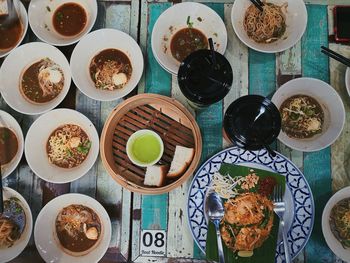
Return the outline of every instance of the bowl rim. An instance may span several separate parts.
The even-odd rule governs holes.
[[[130,35],[120,30],[112,28],[102,28],[90,32],[81,38],[79,42],[74,48],[71,55],[69,63],[72,75],[72,79],[77,88],[86,96],[94,100],[98,101],[107,102],[112,101],[123,98],[133,91],[140,81],[143,75],[144,69],[144,65],[145,63],[143,54],[140,46],[134,38]],[[76,54],[81,42],[85,40],[85,38],[89,37],[92,35],[101,34],[101,32],[105,32],[113,34],[117,34],[122,35],[138,46],[137,52],[137,56],[140,56],[142,62],[140,66],[140,75],[135,77],[136,85],[131,89],[125,95],[111,96],[107,99],[103,99],[93,96],[80,87],[82,86],[77,84],[80,82],[76,80],[77,78],[72,66],[75,61],[77,56]],[[97,51],[99,52],[108,48],[104,48]],[[109,47],[110,48],[114,48],[120,50],[119,48]],[[128,56],[130,60],[131,61],[130,57]]]
[[[31,0],[29,4],[28,11],[28,21],[31,29],[37,38],[44,42],[53,46],[61,46],[59,47],[68,46],[74,44],[78,42],[86,35],[91,31],[96,22],[97,17],[98,13],[98,7],[97,0],[93,0],[94,4],[93,9],[94,10],[96,14],[92,19],[91,24],[90,26],[86,28],[86,32],[85,32],[78,37],[76,38],[72,38],[72,40],[65,43],[60,43],[48,41],[48,40],[38,34],[36,28],[32,24],[29,13],[31,13],[33,7],[32,7],[34,2],[40,0]],[[75,2],[75,0],[71,0],[70,2]]]
[[[155,59],[161,67],[169,73],[174,76],[177,76],[178,72],[178,68],[180,67],[180,62],[177,69],[177,71],[173,71],[172,69],[167,67],[158,56],[158,53],[154,46],[154,43],[159,40],[156,40],[154,34],[155,36],[154,31],[155,33],[156,29],[160,23],[159,21],[169,13],[167,12],[172,12],[173,8],[179,8],[179,6],[189,5],[188,6],[188,8],[192,8],[196,7],[196,6],[200,8],[205,9],[212,13],[221,21],[223,26],[225,30],[224,34],[225,42],[221,44],[223,51],[222,53],[218,52],[223,55],[224,55],[225,52],[227,48],[228,38],[227,31],[225,23],[221,17],[210,7],[202,3],[198,2],[181,2],[172,5],[161,13],[155,22],[151,33],[151,45],[152,53]],[[174,31],[177,32],[178,30]]]
[[[24,149],[25,157],[31,151],[33,151],[28,149],[28,134],[32,133],[33,129],[37,129],[37,127],[34,127],[33,124],[38,121],[39,121],[48,114],[51,114],[55,112],[59,112],[63,113],[66,112],[67,114],[71,113],[75,114],[86,121],[90,124],[92,125],[91,128],[92,133],[97,136],[98,142],[97,140],[94,144],[95,146],[99,148],[99,138],[98,133],[95,126],[89,118],[82,113],[76,110],[65,108],[58,108],[45,113],[45,114],[39,116],[28,129],[26,139],[25,137]],[[36,167],[33,167],[33,166],[27,158],[26,157],[29,168],[34,172],[34,174],[40,178],[44,181],[51,183],[59,184],[70,183],[75,181],[83,177],[84,176],[89,172],[96,162],[98,158],[99,149],[98,149],[97,148],[96,154],[97,155],[92,157],[91,164],[87,165],[83,172],[80,173],[79,176],[76,176],[71,179],[67,180],[48,180],[48,178],[43,177],[40,172],[38,172]],[[74,167],[79,169],[79,165],[78,167]],[[66,168],[61,168],[64,169]]]
[[[329,84],[326,82],[319,79],[308,77],[299,77],[301,78],[296,78],[289,81],[284,84],[277,89],[272,98],[271,101],[275,103],[274,100],[275,96],[276,96],[280,93],[282,89],[286,89],[292,82],[298,82],[302,81],[311,82],[317,82],[321,85],[327,88],[335,97],[339,102],[339,104],[342,110],[341,109],[340,113],[342,116],[341,122],[341,126],[338,132],[332,137],[335,137],[326,144],[324,146],[320,146],[309,149],[300,148],[296,146],[281,139],[281,134],[285,134],[284,133],[281,129],[280,135],[278,136],[278,140],[287,146],[293,149],[304,152],[314,152],[322,150],[330,146],[338,139],[342,132],[345,124],[346,118],[346,114],[344,104],[340,96],[336,90]],[[327,99],[323,101],[327,102]],[[275,105],[278,107],[280,106]],[[306,86],[305,83],[304,86]],[[327,105],[329,105],[328,102]],[[297,94],[296,92],[295,95]]]
[[[100,138],[100,152],[102,163],[109,175],[119,184],[130,191],[142,194],[153,195],[167,193],[183,184],[194,172],[196,170],[199,163],[202,152],[202,136],[199,127],[192,114],[179,102],[175,98],[171,98],[163,95],[148,93],[136,95],[126,100],[118,105],[112,110],[105,123]],[[192,126],[191,128],[194,135],[195,146],[193,146],[199,150],[195,150],[195,154],[190,165],[182,176],[172,183],[161,187],[154,188],[141,186],[127,180],[117,172],[116,173],[108,162],[105,151],[105,140],[111,124],[115,116],[119,110],[130,104],[136,103],[141,100],[145,100],[145,99],[154,101],[155,102],[164,103],[175,106],[179,110],[188,118]]]
[[[278,53],[287,50],[292,47],[297,43],[298,43],[306,31],[308,20],[308,15],[306,6],[304,1],[302,0],[291,0],[294,1],[299,1],[299,3],[303,6],[302,10],[305,14],[305,19],[306,17],[305,23],[303,27],[303,29],[299,34],[297,38],[296,38],[291,42],[292,44],[285,46],[287,47],[271,50],[265,50],[262,48],[255,47],[251,45],[245,41],[241,38],[241,34],[236,32],[239,32],[238,28],[236,27],[236,23],[234,23],[234,11],[239,1],[248,1],[246,0],[237,0],[233,3],[230,16],[231,24],[236,35],[243,44],[252,49],[259,52],[266,53]]]
[[[11,49],[6,52],[2,54],[0,52],[0,58],[6,57],[8,55],[14,50],[19,47],[22,42],[24,39],[26,35],[28,28],[29,21],[29,17],[26,9],[24,5],[20,0],[20,7],[21,15],[24,15],[24,17],[22,17],[22,21],[20,22],[24,22],[24,28],[23,33],[16,45],[11,48]]]
[[[350,97],[350,67],[347,67],[345,74],[345,83],[347,92]]]
[[[56,205],[64,208],[63,203],[68,203],[65,199],[71,197],[70,205],[75,204],[82,205],[87,207],[93,210],[98,216],[102,224],[103,237],[106,238],[111,239],[112,231],[111,219],[105,207],[97,200],[88,195],[79,193],[66,193],[52,199],[44,206],[43,206],[38,215],[36,221],[34,225],[34,229],[33,233],[35,245],[37,248],[40,255],[42,256],[42,249],[39,249],[37,240],[39,235],[35,234],[39,232],[38,227],[38,223],[46,213],[56,214],[55,218],[61,210],[47,211],[52,205]],[[87,254],[76,257],[83,257],[86,259],[97,247],[101,245],[102,238],[95,248]],[[99,259],[100,260],[109,248],[109,245],[107,245],[100,254]],[[59,248],[62,253],[71,259],[75,257],[65,252],[63,248]],[[57,231],[51,231],[49,236],[53,238],[52,239],[56,244],[55,236]],[[85,201],[89,201],[93,203],[93,205],[81,204]],[[68,260],[63,262],[69,262]],[[98,209],[95,208],[98,207]]]
[[[17,191],[16,190],[9,187],[4,187],[3,190],[8,192],[11,196],[11,197],[15,197],[19,199],[19,200],[23,206],[23,208],[28,214],[26,212],[26,224],[29,223],[28,226],[28,232],[26,238],[21,241],[26,243],[26,244],[22,250],[19,250],[6,260],[6,262],[8,262],[12,260],[22,253],[27,246],[31,237],[33,231],[33,227],[34,223],[31,208],[25,198]],[[13,245],[16,246],[16,244]]]
[[[332,251],[335,254],[343,260],[347,262],[350,258],[350,251],[349,254],[349,258],[344,258],[340,256],[337,250],[336,245],[330,240],[329,235],[325,235],[330,233],[332,236],[333,234],[330,230],[330,232],[326,231],[326,228],[328,231],[329,222],[329,218],[326,218],[327,214],[328,215],[335,204],[342,200],[350,197],[349,190],[350,192],[350,185],[339,190],[330,197],[325,206],[322,213],[321,222],[322,233],[326,242],[328,246]],[[332,203],[335,202],[333,206],[331,208],[331,203]],[[339,242],[338,239],[337,242]]]

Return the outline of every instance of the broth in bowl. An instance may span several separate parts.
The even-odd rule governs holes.
[[[44,58],[34,63],[24,70],[20,78],[20,91],[23,97],[30,102],[36,104],[46,103],[56,98],[60,93],[63,89],[64,85],[64,74],[62,68],[52,60],[48,58]]]
[[[59,243],[64,249],[67,253],[72,255],[77,256],[88,253],[95,247],[96,247],[101,238],[102,229],[102,225],[99,216],[90,208],[83,205],[73,204],[63,208],[59,213],[55,221],[55,229],[56,233]]]
[[[7,16],[0,16],[0,36],[1,34],[0,41],[0,49],[1,51],[5,51],[9,50],[17,45],[17,44],[20,40],[23,33],[24,27],[20,19],[14,19],[14,21],[10,23],[6,22]]]
[[[11,162],[15,157],[18,151],[19,146],[18,145],[18,140],[16,135],[11,129],[4,127],[0,127],[0,165],[5,165]]]
[[[48,139],[46,147],[49,162],[59,167],[64,168],[73,168],[79,166],[87,157],[91,147],[91,142],[88,136],[84,130],[80,126],[72,124],[66,124],[59,127],[52,132]]]
[[[84,8],[80,5],[76,3],[70,2],[72,3],[66,3],[58,7],[55,11],[52,20],[54,28],[58,33],[64,36],[69,37],[75,36],[83,31],[87,23],[87,14]]]
[[[106,90],[111,90],[120,89],[124,87],[130,79],[132,74],[133,69],[129,57],[125,53],[117,49],[110,48],[112,49],[106,49],[102,51],[93,57],[90,63],[89,70],[91,79],[92,79],[97,89]]]

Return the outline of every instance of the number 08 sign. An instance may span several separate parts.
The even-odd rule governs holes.
[[[157,256],[162,257],[166,256],[166,232],[163,230],[142,230],[141,233],[141,238],[140,242],[141,252],[140,254],[143,256]]]

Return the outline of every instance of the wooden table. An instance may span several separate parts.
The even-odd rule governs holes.
[[[186,209],[187,193],[190,181],[170,193],[156,196],[144,196],[122,189],[106,172],[99,159],[94,166],[84,177],[70,184],[56,185],[42,181],[28,168],[24,157],[17,170],[7,178],[4,183],[20,192],[26,199],[32,209],[34,221],[43,205],[56,196],[70,192],[82,193],[96,198],[107,210],[112,221],[112,238],[109,250],[100,262],[205,262],[204,256],[196,246],[188,229]],[[249,49],[236,38],[231,25],[230,14],[233,0],[201,0],[213,9],[222,17],[227,27],[228,35],[228,46],[225,54],[231,63],[234,73],[234,81],[232,89],[224,100],[201,112],[191,110],[200,126],[203,138],[203,146],[202,161],[223,148],[230,145],[222,138],[222,124],[223,114],[230,103],[240,96],[250,94],[268,95],[288,80],[302,76],[313,77],[329,82],[339,93],[343,99],[347,113],[350,112],[350,100],[345,88],[344,77],[345,67],[321,54],[320,45],[328,46],[350,57],[350,47],[333,43],[332,33],[333,23],[332,7],[337,4],[350,4],[349,0],[307,0],[308,27],[301,41],[292,48],[284,52],[276,54],[264,54]],[[323,238],[321,228],[321,214],[325,204],[333,192],[349,184],[350,180],[349,142],[350,120],[349,114],[342,135],[330,148],[314,153],[304,153],[292,150],[278,142],[276,149],[292,160],[304,173],[312,189],[316,207],[314,230],[310,240],[303,252],[293,262],[340,262],[328,248]],[[106,27],[119,29],[128,33],[140,43],[145,57],[145,71],[137,90],[130,95],[146,92],[171,96],[186,104],[185,100],[178,87],[176,78],[165,72],[158,64],[152,54],[150,42],[151,31],[158,16],[174,3],[163,0],[106,0],[98,2],[98,18],[94,29]],[[100,132],[107,117],[111,110],[123,100],[100,102],[87,98],[72,84],[69,94],[60,107],[74,108],[89,117]],[[142,256],[140,252],[140,232],[145,229],[156,229],[165,230],[167,234],[166,249],[166,258],[148,257]],[[27,248],[14,262],[42,262],[32,238]],[[8,107],[1,98],[0,108],[9,112],[18,120],[25,134],[36,116],[21,115]],[[28,32],[24,42],[38,41],[32,32]],[[69,57],[73,47],[60,48]]]

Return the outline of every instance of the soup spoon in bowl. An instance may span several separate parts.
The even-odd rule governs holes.
[[[216,192],[212,191],[207,194],[205,207],[207,215],[214,225],[216,230],[219,259],[219,263],[225,263],[222,243],[220,230],[219,228],[221,219],[224,217],[224,209],[221,198],[220,197]]]

